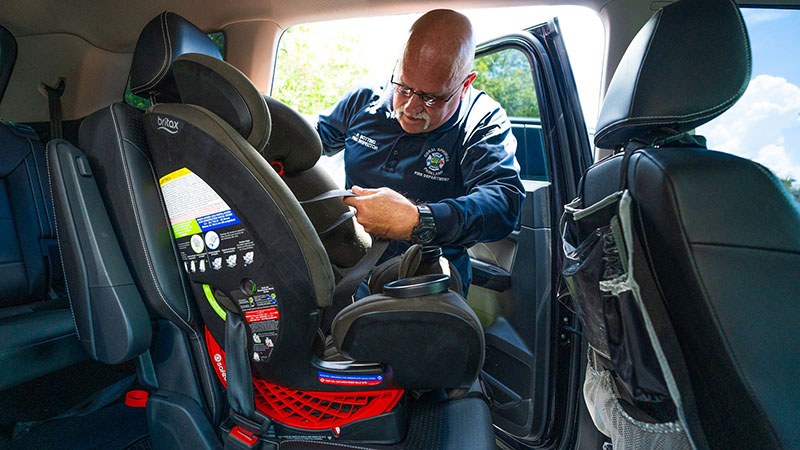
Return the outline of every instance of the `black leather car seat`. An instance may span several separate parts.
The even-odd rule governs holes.
[[[70,224],[73,230],[70,249],[65,256],[69,279],[105,289],[72,288],[78,325],[82,332],[83,343],[95,359],[111,364],[137,357],[140,382],[152,390],[147,406],[151,434],[160,445],[190,448],[213,448],[217,440],[215,426],[222,420],[224,397],[214,374],[205,341],[203,324],[179,261],[151,162],[142,122],[144,112],[121,102],[99,110],[83,120],[79,132],[79,149],[62,140],[51,141],[49,147],[52,176],[58,178],[57,207],[60,223]],[[204,52],[219,58],[220,52],[204,32],[174,13],[164,12],[145,25],[137,43],[130,79],[135,93],[159,101],[171,100],[176,94],[172,77],[172,61],[184,51]],[[176,434],[176,424],[184,424],[183,435]]]
[[[63,280],[57,243],[44,147],[38,136],[31,129],[0,121],[0,242],[0,361],[0,391],[85,359],[87,356],[79,344],[67,297],[63,291]],[[0,26],[0,44],[5,55],[16,55],[16,45],[12,36]],[[0,99],[13,67],[13,63],[0,77]]]
[[[624,409],[628,418],[612,424],[607,416],[596,422],[615,438],[614,448],[634,448],[618,423],[664,432],[686,432],[686,438],[676,448],[775,449],[800,448],[800,431],[795,420],[800,390],[795,378],[800,371],[800,355],[794,318],[800,316],[800,212],[774,175],[754,161],[706,149],[702,138],[685,134],[727,110],[744,92],[750,77],[750,49],[746,30],[735,2],[684,0],[660,9],[634,38],[613,77],[599,119],[595,142],[598,147],[624,151],[589,168],[583,177],[580,196],[569,213],[576,223],[566,235],[573,244],[588,242],[595,233],[607,244],[597,248],[606,258],[617,253],[608,245],[617,242],[623,268],[634,280],[605,279],[603,272],[582,275],[600,277],[600,288],[588,289],[589,282],[572,293],[586,310],[589,345],[607,345],[608,353],[594,351],[595,377],[612,373],[618,393],[635,386]],[[656,401],[659,388],[667,396],[668,406],[635,419],[645,403]],[[661,413],[676,420],[676,427],[656,426],[654,415]],[[591,298],[605,299],[606,309],[592,318]],[[566,256],[579,275],[582,247]],[[600,399],[597,383],[586,387],[587,398]],[[622,341],[602,340],[602,336],[623,336]],[[603,320],[618,314],[623,323]],[[641,294],[631,296],[634,284]],[[604,407],[595,403],[599,415]],[[616,303],[616,314],[608,308]],[[657,368],[650,373],[641,367]]]

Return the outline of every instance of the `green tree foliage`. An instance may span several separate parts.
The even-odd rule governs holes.
[[[314,42],[308,26],[295,26],[286,31],[280,41],[272,93],[273,97],[288,104],[304,114],[318,113],[335,104],[346,91],[367,75],[367,61],[360,61],[352,49],[359,44],[359,40],[344,30],[336,36],[332,36],[324,42]]]
[[[792,196],[796,202],[800,203],[800,184],[796,183],[795,179],[789,176],[781,179],[780,180],[783,185]]]
[[[475,61],[474,71],[478,72],[478,76],[474,82],[474,86],[485,91],[503,106],[508,116],[517,117],[540,118],[539,109],[532,77],[532,72],[529,61],[522,52],[514,49],[506,49],[480,58]]]
[[[208,34],[209,37],[218,48],[220,52],[223,59],[225,59],[226,54],[225,43],[225,37],[222,31],[212,33]]]

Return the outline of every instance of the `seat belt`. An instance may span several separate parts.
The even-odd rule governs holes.
[[[348,272],[336,285],[334,289],[333,300],[333,304],[341,304],[337,302],[345,301],[353,296],[360,284],[375,266],[377,262],[384,253],[391,241],[382,239],[373,239],[373,243],[371,247],[363,257]]]
[[[64,92],[65,88],[65,78],[59,78],[56,86],[50,86],[42,82],[41,87],[47,95],[49,107],[50,121],[50,140],[63,138],[62,115],[62,109],[60,99]]]
[[[226,347],[225,358],[227,387],[226,394],[229,410],[229,423],[224,429],[224,450],[247,450],[257,448],[262,437],[271,426],[271,421],[266,417],[262,422],[255,414],[253,383],[247,348],[247,331],[240,315],[234,310],[227,310],[225,322],[225,339]]]

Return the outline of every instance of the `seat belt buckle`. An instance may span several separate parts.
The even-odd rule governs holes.
[[[269,441],[265,441],[262,437],[266,434],[271,424],[269,420],[259,423],[233,412],[232,412],[223,427],[224,437],[224,450],[249,450],[265,448],[277,448],[270,445]]]
[[[236,425],[231,430],[228,435],[228,441],[225,446],[226,450],[229,446],[228,443],[235,444],[230,446],[230,448],[247,449],[255,449],[258,444],[259,437],[252,433],[251,433]]]

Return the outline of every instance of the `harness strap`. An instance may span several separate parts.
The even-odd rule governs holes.
[[[335,287],[333,297],[333,304],[342,304],[338,302],[344,301],[353,296],[361,282],[374,267],[387,248],[390,242],[389,240],[378,239],[373,241],[372,247],[367,252],[350,270],[340,281]]]
[[[299,201],[300,204],[308,204],[325,200],[333,198],[338,198],[353,197],[358,196],[350,190],[342,189],[336,189],[334,190],[330,190],[323,193],[312,198],[303,201]]]

